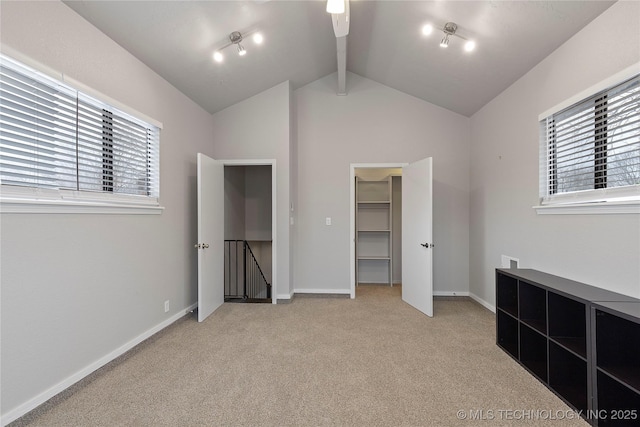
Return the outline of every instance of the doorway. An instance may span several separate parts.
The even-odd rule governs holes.
[[[224,298],[225,302],[272,303],[272,260],[273,256],[272,207],[272,185],[271,181],[272,165],[224,165]]]
[[[432,183],[432,158],[426,158],[412,163],[359,163],[350,165],[350,258],[351,280],[350,297],[355,298],[356,283],[370,281],[370,277],[377,277],[373,282],[379,282],[386,272],[388,284],[393,285],[394,280],[400,275],[402,300],[429,316],[433,316],[433,291],[432,256],[433,252],[432,231],[433,198]],[[400,207],[401,229],[399,233],[401,250],[395,275],[393,266],[394,262],[392,207],[393,201],[393,175],[401,176],[400,192],[401,196]],[[359,253],[357,248],[360,238],[374,244]],[[364,271],[358,267],[360,263],[370,263],[375,266],[369,271]],[[360,227],[356,224],[361,204],[366,216],[360,218]],[[388,196],[380,198],[380,187],[388,187]],[[357,190],[358,179],[362,179],[366,185]],[[386,183],[380,185],[380,176],[387,174]],[[399,169],[398,173],[388,173],[387,169]],[[375,177],[379,179],[364,179],[361,177]]]
[[[201,153],[197,153],[197,215],[198,221],[197,242],[194,246],[198,251],[197,263],[198,267],[197,283],[198,291],[198,322],[203,321],[224,303],[224,275],[225,205],[225,188],[224,166],[246,166],[269,165],[271,169],[271,244],[272,249],[271,254],[271,295],[277,295],[277,283],[278,273],[276,268],[277,264],[277,237],[276,220],[277,216],[276,201],[277,194],[276,179],[276,159],[260,160],[219,160],[213,159]],[[277,298],[271,298],[273,304],[277,303]]]
[[[402,243],[401,234],[402,214],[401,190],[402,168],[355,168],[355,241],[356,285],[379,285],[400,286],[402,281],[402,270],[401,265]]]

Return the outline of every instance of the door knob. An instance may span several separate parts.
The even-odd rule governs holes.
[[[195,243],[194,248],[199,249],[201,248],[201,245],[200,244],[196,244]]]
[[[209,244],[203,243],[202,246],[202,248],[209,248]]]
[[[423,243],[420,245],[426,248],[433,248],[434,246],[433,244],[427,243]]]

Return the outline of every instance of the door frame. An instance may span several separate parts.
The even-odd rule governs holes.
[[[278,275],[277,268],[277,191],[276,182],[277,184],[276,166],[276,159],[220,159],[219,161],[225,166],[256,166],[267,165],[271,166],[272,186],[271,185],[272,205],[272,222],[271,226],[272,238],[272,288],[271,292],[272,296],[272,304],[277,304],[277,279]]]
[[[355,222],[355,176],[355,169],[363,169],[367,168],[376,169],[397,168],[401,168],[410,164],[405,162],[406,163],[350,163],[350,174],[349,178],[350,186],[350,298],[355,299],[356,281],[356,273],[355,244],[356,239]]]

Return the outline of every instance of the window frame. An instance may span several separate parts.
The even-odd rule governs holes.
[[[544,133],[539,136],[540,148],[539,173],[540,184],[539,191],[539,204],[533,207],[538,214],[640,214],[640,184],[622,187],[605,188],[601,183],[607,177],[602,174],[606,172],[606,145],[603,152],[601,142],[606,140],[606,120],[603,127],[594,126],[594,146],[595,150],[594,171],[594,188],[586,190],[563,193],[550,194],[549,170],[557,169],[557,164],[548,160],[549,153]],[[639,75],[640,71],[640,62],[632,65],[540,114],[538,120],[540,124],[541,132],[545,121],[550,117],[586,100],[601,92],[621,84]],[[607,108],[606,100],[598,106],[595,99],[594,108]]]
[[[157,184],[158,194],[153,196],[115,193],[109,190],[101,191],[92,191],[69,189],[52,189],[37,187],[10,185],[0,185],[0,214],[27,213],[109,214],[161,214],[164,209],[160,204],[159,182]],[[37,74],[48,80],[52,79],[76,91],[83,96],[92,98],[101,103],[157,128],[160,134],[163,127],[162,123],[135,110],[64,74],[51,69],[11,49],[7,49],[3,46],[1,60],[8,60],[32,69]],[[160,139],[158,135],[156,154],[157,176],[159,181],[160,175]],[[109,162],[106,156],[103,161]]]

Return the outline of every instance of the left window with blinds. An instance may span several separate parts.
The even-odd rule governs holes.
[[[160,128],[48,76],[2,54],[0,58],[0,173],[2,212],[20,211],[31,212],[60,208],[65,212],[145,213],[159,210],[159,158]]]

